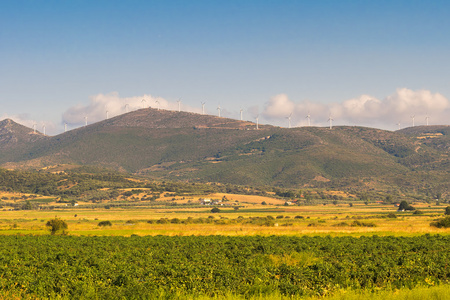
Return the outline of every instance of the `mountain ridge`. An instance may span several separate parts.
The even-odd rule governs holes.
[[[255,123],[192,113],[159,110],[148,108],[128,113],[54,136],[49,137],[38,134],[39,138],[34,140],[19,139],[21,143],[4,148],[0,140],[0,164],[9,168],[41,168],[59,164],[96,165],[160,179],[258,185],[331,187],[336,186],[374,186],[391,188],[403,181],[400,185],[412,186],[416,189],[436,187],[447,189],[445,179],[449,174],[448,126],[436,126],[424,128],[403,129],[395,132],[372,128],[351,126],[339,126],[332,129],[320,127],[283,128],[262,124],[257,131]],[[432,174],[434,179],[420,183],[424,174]],[[20,129],[23,135],[25,131],[25,127]]]

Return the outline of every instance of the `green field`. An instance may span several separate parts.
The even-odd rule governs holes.
[[[425,235],[413,237],[333,237],[243,236],[239,237],[211,236],[170,237],[166,236],[144,237],[96,237],[48,236],[0,236],[0,287],[3,295],[14,295],[20,298],[105,299],[175,299],[224,296],[260,297],[278,295],[298,297],[338,295],[344,291],[375,292],[381,290],[409,289],[424,286],[432,286],[449,283],[450,236],[434,235]]]

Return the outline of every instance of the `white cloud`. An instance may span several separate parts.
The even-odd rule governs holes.
[[[78,105],[70,108],[62,115],[63,122],[73,126],[81,125],[85,123],[85,117],[87,117],[88,123],[94,123],[105,119],[108,111],[108,117],[113,117],[121,114],[146,107],[159,108],[169,110],[178,110],[178,104],[177,100],[169,101],[161,97],[155,97],[151,95],[147,95],[132,97],[127,97],[121,98],[117,92],[106,94],[100,94],[90,97],[90,101],[88,105]],[[187,111],[201,113],[201,108],[194,108],[184,104],[181,99],[181,111]]]
[[[428,115],[430,124],[446,125],[450,124],[450,101],[445,97],[438,93],[433,93],[427,90],[419,90],[415,91],[405,88],[400,88],[390,95],[381,100],[369,95],[362,95],[356,98],[346,100],[342,102],[337,102],[326,104],[311,103],[307,101],[296,103],[291,100],[284,94],[278,95],[270,99],[265,108],[263,114],[266,119],[282,124],[286,123],[285,118],[293,111],[293,118],[296,122],[297,126],[304,126],[308,121],[304,118],[310,112],[312,125],[325,126],[330,113],[333,116],[334,124],[345,125],[371,126],[386,129],[396,129],[399,121],[404,128],[412,125],[412,116],[415,116],[415,125],[421,125],[425,124],[425,119]]]

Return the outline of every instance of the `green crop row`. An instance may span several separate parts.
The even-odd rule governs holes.
[[[450,283],[450,236],[425,235],[416,237],[333,237],[244,236],[240,237],[210,236],[169,237],[165,236],[141,237],[10,236],[0,236],[0,290],[23,298],[112,299],[122,298],[130,299],[175,298],[179,295],[202,296],[216,296],[232,294],[250,297],[277,293],[288,296],[326,295],[342,289],[369,290],[390,289]]]

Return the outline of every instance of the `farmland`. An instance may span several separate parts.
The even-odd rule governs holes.
[[[448,268],[450,244],[449,236],[435,235],[426,235],[414,237],[344,237],[242,236],[238,237],[210,236],[169,237],[165,236],[145,237],[96,237],[48,236],[0,236],[1,245],[0,268],[2,275],[0,282],[1,289],[19,297],[65,298],[76,299],[85,298],[118,299],[183,298],[187,295],[212,297],[230,294],[251,296],[268,295],[275,293],[287,296],[325,296],[342,289],[373,291],[384,289],[412,288],[422,284],[431,286],[448,282],[450,274]]]
[[[447,194],[440,194],[438,199],[412,193],[389,194],[382,192],[304,188],[292,189],[175,182],[159,182],[112,173],[92,173],[56,174],[39,172],[3,171],[3,189],[0,193],[0,299],[158,299],[292,299],[319,298],[354,299],[411,297],[445,299],[450,287],[448,266],[450,249],[449,230],[429,225],[442,219],[448,205]],[[50,230],[51,220],[66,224],[64,230]],[[399,202],[406,202],[413,210],[399,211]]]
[[[70,234],[83,236],[96,235],[120,236],[141,235],[227,235],[231,236],[240,235],[327,235],[336,236],[349,235],[353,236],[374,235],[416,235],[437,233],[442,234],[447,234],[448,230],[440,229],[430,226],[430,222],[442,216],[446,206],[438,205],[419,204],[415,206],[422,214],[416,214],[412,212],[397,212],[395,205],[361,204],[345,205],[286,206],[282,205],[243,205],[237,210],[231,207],[220,208],[220,213],[211,213],[212,206],[197,206],[193,208],[174,207],[142,208],[83,208],[71,207],[51,210],[9,211],[1,211],[0,226],[0,234],[6,235],[13,234],[49,234],[44,222],[56,216],[68,222]],[[110,221],[113,226],[103,227],[97,226],[100,221]]]

